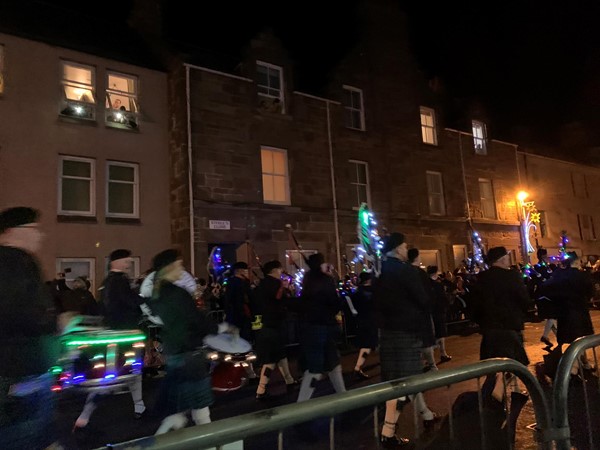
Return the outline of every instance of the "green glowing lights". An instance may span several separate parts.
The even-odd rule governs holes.
[[[93,345],[104,344],[114,344],[132,342],[144,341],[146,337],[142,334],[138,334],[136,335],[130,335],[110,337],[111,338],[106,337],[90,338],[91,337],[81,338],[75,338],[66,341],[66,345],[69,346]]]

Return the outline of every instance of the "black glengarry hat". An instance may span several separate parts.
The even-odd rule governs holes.
[[[38,211],[29,207],[13,207],[0,212],[0,234],[11,228],[15,228],[20,226],[37,222],[39,215]]]
[[[392,233],[384,239],[384,244],[382,249],[382,253],[386,253],[392,250],[401,245],[405,242],[405,236],[401,233],[395,232]]]
[[[109,259],[111,263],[112,262],[121,259],[127,258],[131,256],[131,251],[126,249],[117,249],[110,253]]]

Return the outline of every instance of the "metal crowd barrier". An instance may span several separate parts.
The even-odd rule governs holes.
[[[583,364],[582,357],[587,349],[593,348],[594,362],[595,372],[598,376],[598,359],[596,354],[595,347],[600,346],[600,334],[580,338],[571,343],[562,356],[557,368],[553,386],[552,415],[554,423],[554,427],[556,446],[557,450],[571,450],[572,446],[571,441],[571,432],[569,424],[569,417],[568,398],[571,376],[571,372],[574,367],[575,363],[578,363],[578,374],[582,381],[584,397],[585,412],[588,434],[588,443],[590,449],[600,448],[600,443],[594,444],[593,431],[597,427],[592,427],[592,418],[590,412],[590,404],[588,392],[587,383],[583,369]]]
[[[200,449],[221,449],[223,445],[265,433],[277,431],[278,448],[283,450],[284,429],[292,426],[319,418],[329,418],[329,449],[335,449],[334,416],[339,414],[365,407],[374,406],[373,421],[373,440],[379,435],[378,406],[386,401],[474,379],[500,372],[509,372],[517,376],[523,383],[529,392],[537,422],[537,436],[539,447],[544,450],[552,449],[549,409],[540,384],[524,365],[513,360],[504,358],[495,358],[456,368],[433,372],[356,389],[343,393],[324,396],[300,403],[296,403],[221,420],[208,424],[182,429],[165,434],[107,446],[103,449],[158,449],[167,450]],[[478,402],[480,422],[483,408],[481,389],[479,389]],[[449,412],[450,437],[454,437],[452,411]],[[484,432],[482,423],[482,444],[485,445]]]

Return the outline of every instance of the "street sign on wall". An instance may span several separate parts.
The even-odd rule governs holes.
[[[209,227],[210,229],[223,230],[230,230],[230,221],[222,220],[209,220]]]

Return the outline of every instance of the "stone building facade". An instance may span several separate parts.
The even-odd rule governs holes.
[[[402,12],[391,13],[387,2],[369,2],[362,41],[338,66],[324,95],[316,96],[294,89],[294,67],[281,43],[267,32],[252,40],[236,73],[228,73],[186,64],[173,84],[186,85],[187,100],[170,104],[179,111],[187,109],[187,146],[171,139],[173,222],[179,224],[172,237],[184,248],[189,245],[193,226],[193,266],[196,274],[204,274],[210,249],[218,244],[228,260],[276,259],[300,262],[289,233],[290,227],[305,251],[322,251],[332,263],[344,270],[344,261],[351,258],[356,241],[357,209],[361,201],[367,201],[383,229],[405,232],[410,245],[422,250],[423,264],[437,264],[441,269],[450,270],[470,251],[472,230],[480,230],[485,246],[506,245],[518,260],[520,240],[515,195],[519,188],[516,146],[490,139],[481,128],[467,132],[446,129],[436,98],[414,62],[407,45],[406,28]],[[186,190],[191,174],[192,190]],[[188,214],[193,203],[193,218]]]

